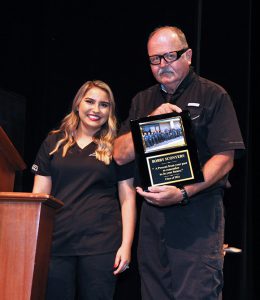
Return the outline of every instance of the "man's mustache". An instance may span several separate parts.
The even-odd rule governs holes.
[[[158,75],[161,75],[167,73],[173,73],[172,69],[168,68],[162,68],[164,69],[160,69],[158,73]]]

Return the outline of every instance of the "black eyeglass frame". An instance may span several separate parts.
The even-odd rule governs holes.
[[[168,63],[170,63],[176,61],[180,58],[182,54],[186,52],[189,48],[184,48],[182,49],[177,51],[173,51],[167,52],[161,55],[155,55],[149,56],[149,61],[151,65],[159,65],[161,64],[161,60],[162,58]],[[176,59],[172,60],[167,60],[166,55],[171,54],[171,53],[175,53],[177,54]],[[158,63],[152,63],[150,59],[154,57],[158,57],[160,59]]]

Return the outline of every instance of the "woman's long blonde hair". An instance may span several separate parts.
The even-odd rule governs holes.
[[[60,128],[56,130],[51,131],[50,134],[54,134],[56,133],[63,132],[64,136],[57,142],[55,147],[50,153],[50,155],[54,154],[61,147],[63,147],[62,153],[62,157],[65,157],[70,147],[71,147],[76,143],[75,139],[76,133],[80,120],[78,111],[78,107],[87,92],[91,89],[95,87],[99,88],[106,92],[109,98],[110,104],[110,108],[108,121],[102,125],[101,129],[97,132],[93,138],[93,142],[97,144],[97,148],[95,152],[96,158],[101,161],[102,161],[107,165],[111,162],[112,158],[113,147],[113,143],[116,136],[117,128],[117,123],[115,115],[115,103],[113,94],[109,86],[105,83],[99,80],[94,80],[92,81],[88,81],[81,86],[74,98],[72,105],[72,111],[62,120]]]

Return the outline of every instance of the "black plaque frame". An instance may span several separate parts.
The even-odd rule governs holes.
[[[130,121],[131,129],[135,148],[136,160],[140,179],[140,183],[145,191],[149,186],[160,185],[174,185],[178,187],[192,183],[204,181],[204,179],[198,157],[196,141],[194,137],[189,111],[185,110],[181,113],[171,113],[141,118]]]

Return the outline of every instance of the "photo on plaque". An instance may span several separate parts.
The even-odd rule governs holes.
[[[186,110],[181,113],[171,113],[141,118],[130,121],[131,128],[135,149],[136,161],[138,169],[140,184],[146,190],[150,186],[171,184],[169,185],[181,186],[192,183],[199,182],[204,180],[199,161],[196,143],[192,128],[189,111]]]
[[[184,146],[186,145],[186,142],[184,130],[181,117],[177,116],[175,117],[169,118],[147,122],[139,123],[145,153],[148,153],[169,148],[174,148]]]

